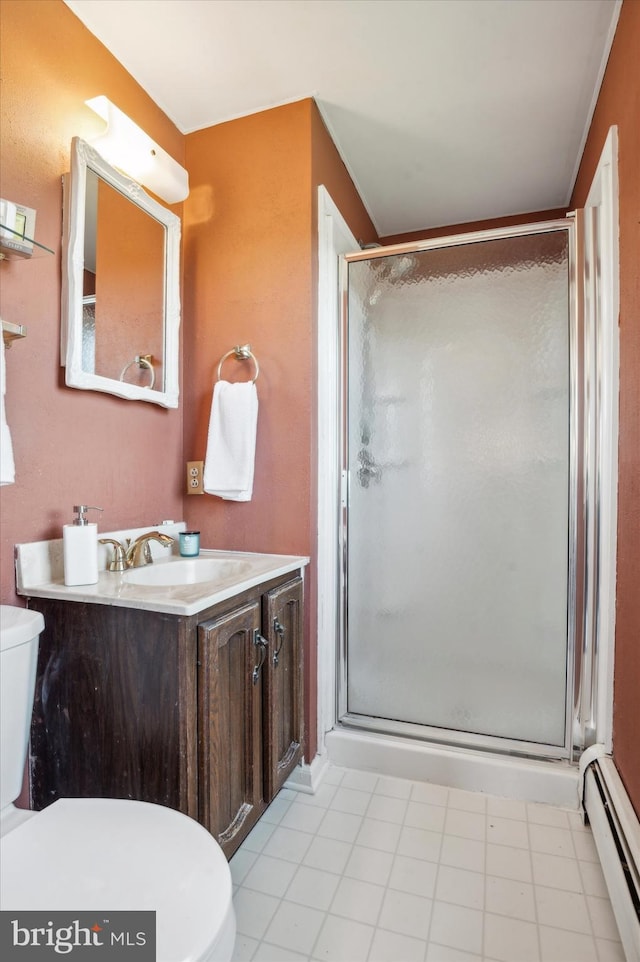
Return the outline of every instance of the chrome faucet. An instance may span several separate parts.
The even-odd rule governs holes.
[[[113,556],[108,566],[109,571],[123,571],[129,568],[134,568],[153,563],[153,559],[149,542],[156,541],[166,547],[174,543],[174,538],[157,531],[152,531],[139,536],[132,544],[128,538],[126,548],[117,540],[108,538],[100,539],[100,544],[114,544]]]

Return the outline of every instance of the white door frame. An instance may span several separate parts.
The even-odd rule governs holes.
[[[340,318],[338,257],[360,249],[358,243],[325,187],[321,185],[318,189],[319,278],[318,283],[318,437],[317,610],[318,668],[318,755],[326,754],[325,734],[333,728],[337,717],[336,700],[336,657],[338,641],[339,583],[339,516],[340,494],[339,437],[339,334]]]
[[[594,659],[597,667],[588,697],[595,741],[608,753],[612,753],[614,651],[615,638],[619,400],[619,296],[618,149],[617,126],[612,126],[609,130],[584,207],[586,281],[585,296],[586,361],[591,364],[595,375],[587,426],[589,455],[587,460],[585,484],[591,489],[595,510],[586,531],[588,556],[592,561],[586,588],[587,636],[591,642],[587,660]]]

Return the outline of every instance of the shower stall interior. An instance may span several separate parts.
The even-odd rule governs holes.
[[[585,465],[584,399],[589,389],[585,372],[584,333],[577,299],[575,218],[356,253],[344,256],[342,286],[342,496],[340,645],[337,701],[340,726],[473,749],[544,759],[573,760],[586,746],[585,726],[579,717],[584,685]]]

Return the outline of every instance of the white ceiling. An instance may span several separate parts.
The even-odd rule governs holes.
[[[106,46],[184,133],[313,95],[380,236],[567,205],[618,16],[620,0],[65,0],[68,6]]]

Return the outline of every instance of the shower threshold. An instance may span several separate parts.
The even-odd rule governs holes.
[[[389,733],[376,732],[340,724],[325,735],[325,744],[329,762],[334,765],[374,772],[381,775],[434,783],[470,791],[478,791],[509,798],[558,806],[576,811],[580,808],[578,767],[566,759],[530,757],[457,745],[447,745]]]

